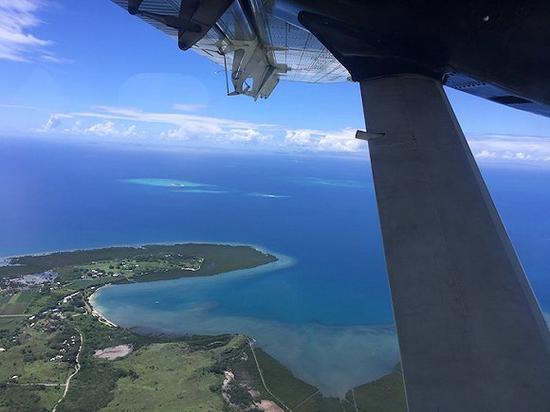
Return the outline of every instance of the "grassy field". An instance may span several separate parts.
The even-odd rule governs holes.
[[[0,294],[0,312],[2,311],[3,307],[7,304],[11,297],[10,295],[6,294]]]
[[[348,392],[345,398],[352,404],[354,396],[360,411],[406,412],[406,405],[405,394],[402,376],[400,368],[398,366],[392,373],[372,382],[360,386],[354,389],[354,393]]]
[[[30,290],[25,290],[17,292],[10,296],[5,295],[0,303],[0,315],[24,314],[29,306],[36,297],[37,291],[32,289]]]
[[[3,346],[8,349],[0,354],[0,411],[32,411],[51,410],[61,395],[63,389],[61,385],[72,370],[76,347],[71,348],[62,342],[73,332],[69,325],[60,320],[43,319],[33,324],[24,319],[19,321],[18,325],[10,330],[10,336],[4,336]],[[63,353],[63,358],[53,361],[49,359]]]
[[[6,347],[9,341],[16,332],[18,330],[23,326],[27,318],[26,317],[12,316],[7,317],[0,317],[0,347]]]
[[[0,412],[50,412],[55,404],[62,394],[63,388],[59,387],[29,386],[10,386],[2,389],[0,400]]]
[[[129,376],[118,380],[113,399],[102,411],[151,411],[155,410],[174,411],[221,411],[223,407],[223,399],[209,388],[217,386],[221,383],[220,375],[209,372],[209,368],[215,365],[217,358],[217,350],[209,351],[197,351],[190,354],[189,347],[184,343],[175,343],[153,344],[140,349],[123,360],[113,361],[116,366],[129,372]]]
[[[18,376],[16,383],[20,384],[39,383],[63,383],[68,373],[72,368],[71,362],[67,361],[60,361],[54,362],[49,360],[60,353],[59,338],[60,331],[45,332],[38,324],[31,328],[27,325],[17,331],[14,338],[6,351],[0,354],[0,382],[8,382],[12,376]],[[58,322],[52,328],[63,328]],[[70,357],[66,347],[63,353]]]
[[[114,277],[122,277],[128,279],[133,279],[146,274],[176,271],[184,271],[191,272],[200,270],[204,258],[166,255],[162,256],[153,255],[151,256],[138,257],[123,259],[112,259],[93,262],[83,265],[73,266],[73,270],[74,274],[83,278],[91,278],[90,274],[94,274],[98,273]]]
[[[75,325],[83,334],[85,343],[81,361],[82,369],[75,377],[68,395],[64,402],[60,405],[59,411],[95,411],[99,410],[114,411],[153,411],[158,410],[221,411],[223,407],[223,400],[219,392],[211,388],[218,388],[223,378],[215,366],[223,352],[233,350],[243,338],[237,338],[230,335],[203,337],[198,336],[174,337],[137,335],[127,330],[116,328],[110,328],[88,318],[75,320]],[[95,350],[128,343],[133,346],[134,352],[126,357],[118,360],[104,360],[93,357]]]

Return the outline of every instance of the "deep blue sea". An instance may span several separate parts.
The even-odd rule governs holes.
[[[152,328],[163,332],[190,333],[244,332],[303,379],[317,386],[327,395],[342,395],[348,389],[386,373],[399,361],[373,191],[367,154],[332,156],[318,154],[228,153],[91,144],[83,144],[0,138],[0,256],[116,245],[194,241],[254,244],[282,257],[276,265],[213,277],[106,287],[95,296],[95,303],[109,318],[123,326]],[[538,168],[508,168],[493,166],[482,168],[492,194],[544,310],[550,313],[550,170]]]

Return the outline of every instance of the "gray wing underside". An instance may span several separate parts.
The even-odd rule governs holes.
[[[228,0],[224,11],[206,32],[199,36],[187,35],[192,39],[200,38],[193,44],[185,44],[185,49],[189,48],[219,65],[226,70],[232,85],[231,95],[240,94],[248,95],[254,98],[267,98],[280,80],[316,83],[330,83],[347,81],[351,76],[346,69],[315,36],[298,24],[292,24],[270,13],[270,0]],[[452,72],[445,76],[444,85],[501,104],[517,109],[545,116],[550,118],[550,106],[532,101],[502,88],[459,73]],[[174,39],[177,44],[181,36],[179,30],[151,16],[158,15],[176,17],[182,8],[181,0],[111,0],[128,12],[133,4],[138,4],[141,11],[137,16]],[[205,7],[206,0],[184,0],[183,6],[188,2]]]

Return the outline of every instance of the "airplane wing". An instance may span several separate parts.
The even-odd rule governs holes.
[[[244,94],[255,98],[267,98],[280,80],[320,83],[342,82],[351,79],[350,72],[338,61],[338,51],[328,49],[292,15],[292,10],[274,11],[273,1],[256,0],[112,0],[125,10],[161,30],[174,39],[182,50],[190,49],[213,61],[225,69],[228,76],[228,95]],[[444,84],[449,87],[517,109],[550,117],[550,105],[529,99],[500,86],[450,70],[444,77]]]

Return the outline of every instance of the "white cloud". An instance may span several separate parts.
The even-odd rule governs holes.
[[[48,46],[51,46],[52,42],[41,38],[30,32],[43,23],[38,16],[38,12],[46,3],[42,0],[0,0],[0,59],[7,60],[25,62],[34,60],[35,58],[46,62],[61,63],[67,63],[69,60],[56,57],[51,51],[47,50]]]
[[[101,136],[118,137],[128,137],[137,136],[136,125],[131,125],[125,128],[119,128],[115,123],[111,121],[101,123],[97,123],[89,127],[82,130],[83,135],[84,134]]]
[[[311,146],[314,142],[314,138],[318,139],[320,137],[319,132],[315,130],[305,129],[297,129],[293,130],[287,130],[286,132],[285,141],[286,143],[300,147],[302,146],[304,147]]]
[[[479,159],[487,159],[496,158],[498,153],[490,151],[486,150],[481,150],[479,153],[475,154],[475,157]]]
[[[274,127],[273,125],[255,123],[187,113],[161,112],[147,112],[131,108],[103,106],[95,106],[93,111],[85,112],[69,113],[76,118],[96,118],[111,121],[128,121],[154,125],[167,125],[172,127],[156,135],[162,138],[172,140],[187,140],[194,139],[198,141],[211,142],[241,141],[245,142],[264,141],[268,138],[264,133]]]
[[[38,131],[41,132],[53,132],[51,131],[57,130],[62,123],[62,119],[65,118],[71,118],[71,116],[66,114],[61,113],[57,113],[51,115],[48,120]]]
[[[476,158],[482,161],[492,161],[524,163],[529,162],[533,163],[550,162],[550,138],[544,137],[528,136],[506,135],[484,135],[486,136],[474,137],[468,139],[469,144],[473,153]]]
[[[43,131],[50,131],[56,129],[61,123],[61,119],[58,117],[54,115],[52,117],[51,115],[47,122],[43,127]]]
[[[0,0],[0,59],[4,59],[18,61],[27,61],[29,52],[36,51],[50,44],[50,42],[39,38],[30,33],[28,31],[42,23],[36,14],[42,3],[35,0]]]
[[[188,132],[185,128],[179,127],[181,128],[171,129],[161,133],[161,137],[163,137],[172,140],[187,140],[190,138],[190,134]]]
[[[58,113],[50,116],[46,123],[42,127],[38,129],[38,132],[43,133],[61,133],[71,135],[91,135],[107,137],[132,137],[138,135],[136,125],[122,126],[117,125],[115,122],[111,121],[100,122],[92,124],[89,126],[83,126],[81,121],[77,120],[67,127],[63,127],[63,119],[74,119],[73,115],[62,113]]]
[[[131,108],[125,108],[105,106],[95,106],[95,111],[71,113],[70,114],[77,117],[88,117],[112,120],[122,120],[149,123],[166,124],[175,126],[191,134],[202,135],[206,136],[224,134],[226,130],[233,128],[240,129],[263,127],[270,126],[260,124],[200,115],[184,113],[158,112],[147,112]]]
[[[357,152],[365,149],[367,145],[364,141],[355,138],[356,129],[348,128],[336,131],[325,131],[309,129],[295,129],[286,131],[284,142],[287,145],[307,150],[320,151],[343,152]]]
[[[228,135],[230,140],[234,141],[247,142],[251,142],[255,141],[264,142],[270,140],[270,136],[265,135],[253,128],[235,128],[237,129],[232,129],[228,131]]]

